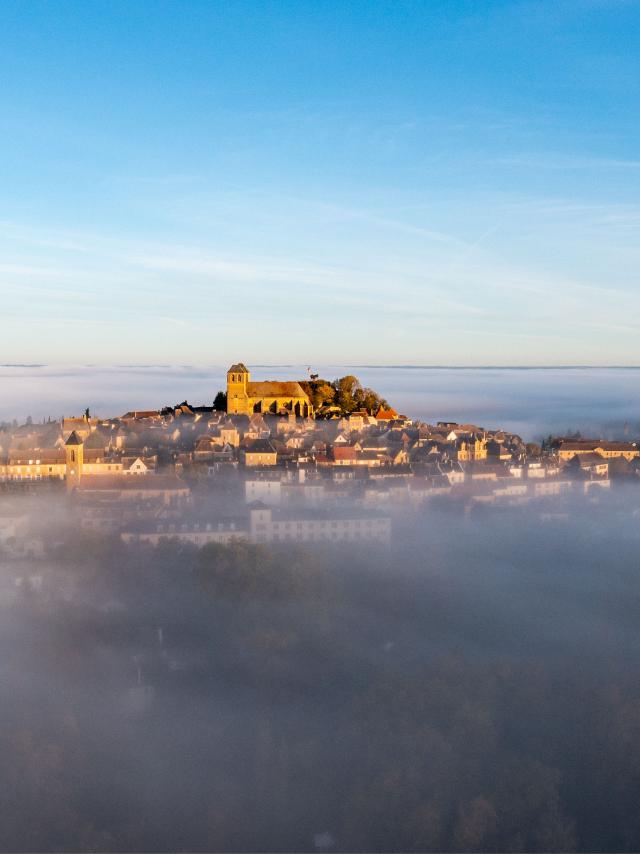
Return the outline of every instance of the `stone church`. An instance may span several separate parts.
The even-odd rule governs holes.
[[[227,373],[227,413],[232,414],[249,414],[258,413],[291,414],[303,417],[313,417],[313,408],[307,395],[299,383],[295,381],[282,382],[278,381],[250,381],[250,373],[244,364],[238,363],[231,366]]]

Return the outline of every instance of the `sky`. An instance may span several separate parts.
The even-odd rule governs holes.
[[[3,312],[0,363],[298,363],[484,365],[640,365],[640,2],[634,0],[356,2],[241,2],[4,2],[0,6],[0,303]]]

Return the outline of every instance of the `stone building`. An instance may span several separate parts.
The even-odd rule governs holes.
[[[313,408],[307,395],[297,381],[250,381],[250,373],[244,364],[238,363],[231,366],[227,373],[227,413],[232,414],[251,414],[255,413],[292,414],[303,417],[313,416]]]
[[[598,440],[581,440],[583,441],[568,442],[566,441],[561,444],[558,451],[558,457],[561,463],[566,463],[576,456],[595,453],[606,459],[624,458],[628,461],[640,457],[640,450],[635,443],[619,442],[609,442]]]

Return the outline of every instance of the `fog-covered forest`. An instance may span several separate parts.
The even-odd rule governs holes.
[[[169,542],[155,548],[126,547],[116,539],[79,533],[71,526],[52,531],[46,560],[1,559],[0,851],[157,850],[552,851],[556,850],[631,851],[639,849],[640,704],[638,614],[640,583],[639,539],[633,493],[621,493],[598,507],[576,506],[570,516],[533,517],[527,510],[460,512],[444,503],[432,507],[421,530],[398,530],[394,547],[374,551],[362,545],[272,548],[242,544],[194,549]]]

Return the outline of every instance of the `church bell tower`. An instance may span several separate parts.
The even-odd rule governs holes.
[[[251,375],[245,365],[240,362],[231,366],[227,372],[227,413],[233,414],[246,413],[248,408],[248,383]]]
[[[83,441],[74,430],[65,442],[66,462],[66,483],[68,491],[74,489],[78,484],[82,475],[83,459]]]

